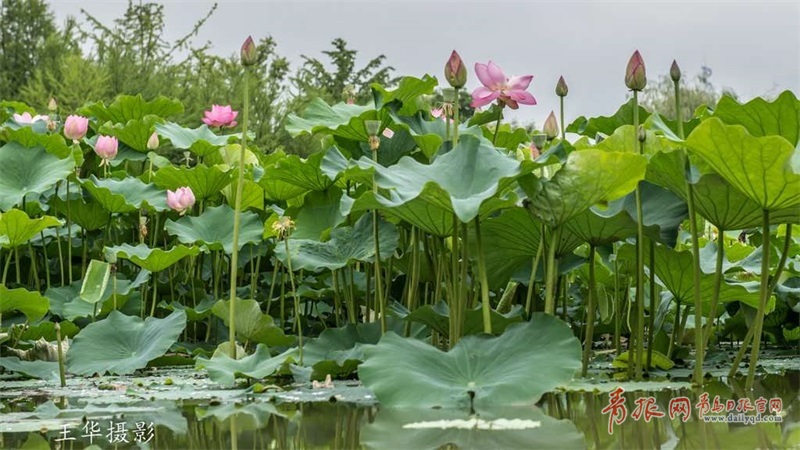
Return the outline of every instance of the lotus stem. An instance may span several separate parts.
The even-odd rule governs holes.
[[[595,267],[595,255],[596,253],[594,245],[590,244],[589,253],[588,299],[586,318],[586,329],[582,360],[582,369],[581,376],[586,378],[592,348],[595,316],[596,312]]]
[[[771,295],[769,273],[769,263],[771,250],[770,243],[770,223],[769,210],[764,209],[762,215],[762,254],[761,279],[759,307],[756,315],[752,349],[747,379],[745,385],[746,389],[751,390],[753,386],[756,368],[760,350],[764,318],[768,299]]]
[[[59,369],[59,374],[60,384],[63,389],[66,385],[65,376],[65,369],[64,356],[63,352],[62,343],[61,330],[60,323],[55,322],[54,329],[56,333],[57,349]]]
[[[291,258],[288,242],[288,235],[284,240],[285,249],[287,257],[287,271],[289,275],[293,299],[294,301],[295,317],[298,333],[299,353],[299,365],[303,366],[303,336],[300,312],[300,303],[298,295],[297,295],[293,273]]]
[[[244,170],[246,154],[249,107],[249,69],[245,66],[243,78],[244,90],[243,114],[238,173],[234,212],[233,234],[232,238],[233,242],[230,266],[229,326],[229,339],[230,351],[233,359],[238,359],[236,348],[236,329],[235,316],[237,296],[237,281],[239,250],[239,235],[241,223],[241,217],[244,177]]]
[[[742,341],[738,352],[732,363],[732,365],[728,375],[731,378],[735,376],[738,371],[740,363],[744,357],[747,348],[752,341],[754,334],[754,327],[749,327],[747,333]]]
[[[655,278],[655,244],[651,239],[649,247],[650,291],[648,334],[647,359],[646,366],[649,370],[652,366],[652,358],[653,344],[655,332],[654,328],[655,324],[655,314],[659,307],[660,299],[657,290]]]
[[[65,279],[64,262],[62,245],[60,233],[60,226],[55,228],[56,238],[58,253],[59,265],[60,269],[59,269],[61,285],[62,287],[65,286]]]
[[[644,285],[645,281],[644,268],[644,221],[642,205],[641,183],[637,183],[635,194],[637,216],[636,265],[636,290],[635,299],[637,306],[635,341],[635,356],[631,350],[629,353],[634,359],[635,376],[637,380],[641,380],[643,375],[644,351]],[[637,136],[635,137],[640,156],[644,154],[644,135],[639,136],[645,132],[639,129],[639,119],[638,90],[633,90],[633,114],[634,128]],[[631,330],[631,337],[635,336],[633,330]]]
[[[555,295],[557,279],[557,270],[556,249],[558,245],[559,231],[557,227],[551,230],[552,235],[550,245],[548,249],[547,272],[546,288],[545,309],[545,314],[555,315]]]
[[[536,254],[533,259],[531,273],[529,279],[526,302],[526,313],[530,319],[532,312],[532,301],[536,275],[544,246],[544,225],[541,229],[539,244]]]
[[[21,265],[19,251],[19,247],[15,247],[14,249],[15,261],[16,281],[18,285],[21,285]]]
[[[715,273],[714,284],[711,302],[710,312],[707,324],[703,333],[704,342],[703,346],[707,347],[712,333],[714,329],[714,325],[717,315],[717,310],[721,286],[723,275],[722,270],[724,255],[724,230],[718,228],[717,245],[717,252],[715,266]]]
[[[559,96],[560,100],[560,108],[561,140],[565,142],[565,134],[566,124],[564,120],[565,115],[564,114],[564,100],[565,96]]]
[[[453,121],[453,146],[455,147],[458,143],[458,133],[460,109],[459,94],[459,88],[454,88],[454,92]]]
[[[491,305],[489,297],[488,280],[485,258],[480,227],[480,218],[479,215],[475,217],[475,225],[478,265],[481,289],[482,308],[484,328],[484,332],[488,334],[492,334],[491,314]]]
[[[70,187],[70,182],[68,178],[65,180],[66,184],[66,193],[67,215],[66,221],[67,235],[67,241],[68,247],[67,246],[68,279],[68,284],[71,284],[73,280],[72,261],[72,244],[71,221]]]
[[[374,271],[375,281],[375,296],[376,308],[380,315],[381,335],[387,333],[387,319],[386,302],[383,293],[383,286],[381,264],[381,259],[379,239],[379,215],[377,209],[373,209],[372,213],[373,217],[373,234],[375,253]],[[377,146],[372,149],[373,162],[378,165],[378,148]],[[373,193],[377,198],[378,192],[378,187],[376,181],[375,173],[373,173]]]
[[[45,238],[43,232],[40,232],[40,236],[42,240],[42,247],[43,251],[44,265],[46,281],[46,289],[49,290],[51,285],[51,281],[49,265],[49,259],[47,250],[47,246]]]
[[[14,252],[9,249],[5,262],[3,270],[2,283],[5,287],[7,279],[8,271],[8,270],[11,264],[11,260]]]

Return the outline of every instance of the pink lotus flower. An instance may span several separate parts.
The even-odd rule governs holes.
[[[118,138],[111,136],[104,136],[100,135],[95,144],[94,150],[97,155],[101,157],[101,166],[109,165],[111,160],[115,158],[118,152]]]
[[[86,134],[88,130],[89,119],[81,116],[71,115],[66,118],[63,130],[65,137],[76,142],[82,139]]]
[[[540,151],[536,146],[534,142],[531,142],[529,148],[529,149],[531,160],[536,160],[540,155]]]
[[[194,205],[196,200],[191,188],[187,187],[181,187],[175,191],[167,190],[167,206],[183,215]]]
[[[204,117],[202,120],[205,124],[211,127],[234,127],[238,124],[235,120],[238,114],[238,111],[233,111],[230,105],[222,106],[216,105],[212,105],[212,110],[204,112]]]
[[[517,109],[519,104],[536,105],[536,100],[527,90],[528,87],[533,77],[532,75],[518,76],[507,78],[503,71],[491,61],[487,64],[475,63],[475,69],[476,73],[483,86],[475,89],[472,94],[473,101],[470,106],[474,108],[481,107],[489,104],[496,100],[508,106],[512,109]]]
[[[24,112],[21,114],[13,114],[13,118],[15,122],[21,125],[31,125],[36,122],[41,121],[48,121],[49,117],[45,115],[38,115],[32,116],[29,112]]]
[[[159,146],[159,140],[157,132],[153,132],[149,138],[146,144],[147,149],[152,150],[156,150]]]

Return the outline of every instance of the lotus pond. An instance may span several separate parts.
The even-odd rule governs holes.
[[[442,83],[432,76],[402,78],[396,86],[372,85],[373,102],[328,104],[318,98],[285,125],[294,136],[310,135],[324,148],[303,158],[253,146],[248,124],[252,40],[242,46],[244,108],[214,105],[197,124],[172,122],[184,109],[179,99],[120,96],[113,103],[89,102],[78,111],[60,111],[53,101],[48,117],[17,101],[0,104],[0,446],[10,448],[528,448],[793,448],[800,445],[800,247],[791,230],[800,220],[800,102],[792,91],[741,103],[729,97],[672,121],[638,105],[638,94],[647,82],[641,55],[634,53],[623,78],[633,97],[611,115],[564,121],[569,89],[563,78],[556,83],[561,128],[555,114],[534,134],[503,120],[507,111],[536,104],[528,88],[532,76],[507,77],[493,62],[476,64],[471,109],[462,107],[468,71],[455,51],[447,62]],[[676,110],[681,112],[680,71],[673,62]]]

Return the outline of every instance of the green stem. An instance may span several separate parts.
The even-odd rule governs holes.
[[[66,190],[67,216],[66,220],[67,236],[67,242],[68,246],[67,248],[68,280],[68,284],[71,284],[73,280],[72,259],[72,244],[71,221],[70,191],[70,183],[68,179],[66,181],[67,186]]]
[[[636,201],[637,219],[637,243],[636,247],[637,251],[636,264],[636,289],[635,300],[637,305],[636,326],[635,354],[631,353],[635,370],[635,376],[637,380],[642,380],[644,348],[644,277],[644,231],[641,187],[637,184],[635,196]],[[634,121],[634,129],[637,135],[635,139],[638,141],[639,118],[638,95],[638,91],[634,90],[633,95]],[[639,154],[643,156],[644,150],[644,142],[639,140],[638,144]],[[631,330],[631,336],[633,336],[633,330]]]
[[[62,345],[61,329],[60,324],[56,321],[54,328],[56,333],[57,347],[58,360],[59,368],[59,374],[60,384],[63,389],[66,386],[65,375],[65,370],[64,357]]]
[[[589,266],[588,289],[588,302],[586,318],[586,331],[582,359],[582,377],[586,377],[589,363],[593,340],[594,324],[596,312],[595,269],[595,247],[590,244],[589,251]]]
[[[376,307],[379,311],[380,317],[381,335],[387,333],[387,319],[386,302],[383,293],[383,285],[381,265],[381,258],[379,240],[379,217],[377,209],[373,209],[373,234],[375,253],[374,273],[375,281],[375,295]],[[378,196],[378,187],[375,179],[375,175],[373,172],[373,192],[376,197]],[[373,161],[378,165],[378,157],[377,148],[373,148],[372,153]]]
[[[6,286],[7,277],[8,273],[8,270],[11,264],[11,260],[13,255],[13,251],[9,250],[6,258],[3,270],[2,281],[2,285]]]
[[[653,343],[655,332],[654,328],[655,322],[655,313],[658,309],[660,299],[657,290],[655,276],[655,243],[650,241],[649,249],[650,289],[649,313],[648,334],[647,359],[646,366],[648,369],[652,367],[652,359]]]
[[[715,273],[714,284],[711,302],[710,312],[707,325],[703,334],[704,336],[704,342],[703,346],[707,347],[712,333],[714,329],[714,325],[717,315],[717,310],[721,286],[723,276],[722,271],[724,256],[724,231],[719,228],[717,239],[717,251],[715,267]]]
[[[42,241],[42,245],[43,253],[45,274],[46,282],[46,287],[48,291],[51,285],[51,281],[49,265],[49,258],[47,250],[47,244],[43,232],[40,232],[40,237]]]
[[[768,299],[770,295],[769,263],[771,250],[770,241],[770,227],[769,210],[763,210],[762,227],[762,254],[761,277],[760,296],[759,307],[756,315],[752,349],[747,379],[745,386],[748,390],[752,389],[759,355],[765,313]]]
[[[493,145],[497,142],[496,141],[498,134],[501,121],[503,115],[499,115],[495,124],[495,128],[492,141]]]
[[[475,216],[475,225],[478,265],[481,288],[482,307],[484,327],[484,332],[488,334],[492,334],[491,314],[491,305],[489,297],[488,280],[484,251],[483,250],[479,216]]]
[[[558,243],[558,238],[559,230],[555,228],[551,230],[552,235],[550,245],[548,249],[547,272],[547,277],[545,288],[546,293],[545,302],[545,314],[555,315],[555,296],[557,272],[556,251]]]
[[[14,250],[15,257],[15,261],[16,279],[17,285],[21,285],[21,271],[20,264],[21,266],[19,251],[19,247],[15,247]]]
[[[55,228],[58,253],[60,271],[60,275],[61,287],[65,286],[65,279],[64,262],[62,246],[61,238],[59,228],[60,230],[60,226]]]
[[[565,133],[566,125],[564,121],[564,97],[560,95],[560,108],[561,140],[565,142]]]
[[[458,133],[460,109],[459,94],[459,89],[455,87],[454,92],[454,104],[453,108],[454,112],[453,116],[453,146],[455,147],[458,143]]]
[[[544,246],[544,226],[542,226],[540,239],[536,254],[533,260],[531,273],[529,279],[526,302],[526,313],[529,318],[532,313],[532,300],[535,286],[535,279]]]
[[[303,366],[303,336],[301,319],[300,314],[300,304],[299,297],[296,292],[295,281],[294,281],[292,265],[288,242],[288,238],[284,238],[284,242],[287,259],[287,271],[289,275],[293,299],[294,301],[295,317],[298,332],[299,354],[299,365]]]
[[[232,359],[238,359],[236,348],[236,326],[235,319],[239,246],[239,235],[241,223],[241,215],[243,191],[245,162],[247,142],[247,133],[249,109],[249,71],[245,67],[244,74],[244,98],[241,143],[235,201],[234,213],[233,234],[232,238],[233,242],[230,268],[229,327],[230,325],[229,335],[229,345]]]

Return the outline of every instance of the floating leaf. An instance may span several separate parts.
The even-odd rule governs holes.
[[[233,359],[223,352],[219,352],[209,359],[201,357],[197,357],[196,369],[206,369],[211,380],[225,386],[234,386],[236,377],[245,377],[255,379],[260,379],[278,373],[289,373],[288,366],[294,363],[297,349],[291,349],[274,357],[270,357],[270,353],[267,346],[259,343],[254,354],[238,359]]]
[[[164,319],[149,317],[142,321],[139,317],[127,316],[117,311],[112,311],[105,319],[89,324],[74,339],[66,356],[68,369],[72,373],[80,375],[89,375],[109,373],[114,374],[128,374],[145,367],[149,361],[163,355],[176,341],[186,325],[186,314],[177,310]]]
[[[73,159],[68,157],[61,159],[47,152],[44,147],[27,148],[16,142],[8,142],[0,148],[0,165],[3,169],[0,179],[0,211],[6,211],[20,204],[27,195],[39,195],[54,187],[57,183],[72,173],[75,163]]]
[[[115,255],[119,258],[128,259],[138,266],[151,272],[159,272],[171,266],[180,260],[187,256],[195,256],[199,254],[199,248],[193,246],[189,247],[182,245],[177,245],[168,250],[164,250],[160,248],[150,248],[145,244],[140,244],[134,247],[126,243],[118,246],[108,247],[104,251]]]
[[[353,227],[340,227],[333,230],[329,241],[324,242],[306,239],[289,239],[289,251],[291,255],[292,267],[296,270],[303,269],[313,271],[317,271],[321,269],[335,270],[343,267],[352,261],[370,261],[374,259],[375,252],[372,215],[367,214],[361,217]],[[379,241],[382,258],[386,258],[392,255],[398,244],[398,234],[394,225],[381,221],[379,225]],[[287,264],[285,245],[278,245],[275,249],[276,256],[283,264]]]
[[[50,216],[46,216],[35,219],[30,219],[26,213],[17,209],[12,209],[4,213],[0,213],[0,244],[2,247],[15,248],[22,246],[45,229],[51,227],[57,227],[61,225],[60,221],[54,217]]]
[[[364,347],[365,361],[359,368],[359,376],[364,385],[373,391],[383,406],[390,408],[457,408],[481,410],[493,406],[533,405],[543,394],[570,380],[580,365],[580,344],[568,327],[555,317],[536,313],[530,322],[512,325],[500,337],[470,336],[463,337],[450,352],[444,352],[417,340],[402,338],[394,333],[387,333],[376,346]]]
[[[9,311],[19,311],[23,313],[29,322],[35,322],[44,317],[49,309],[49,300],[37,292],[29,291],[23,288],[9,289],[0,283],[0,314],[4,315]]]
[[[190,187],[197,201],[202,201],[217,194],[231,182],[231,174],[222,170],[216,166],[209,167],[204,165],[198,165],[192,168],[168,166],[158,170],[155,174],[153,181],[158,188],[163,189],[175,190],[186,186]]]
[[[181,242],[187,244],[202,244],[211,250],[223,250],[228,254],[232,253],[233,245],[233,226],[234,210],[226,204],[207,209],[198,217],[186,216],[177,221],[167,220],[164,226],[167,232],[178,237]],[[239,242],[240,249],[247,244],[260,242],[263,232],[263,224],[257,214],[244,210],[241,214]]]
[[[55,382],[59,380],[59,364],[55,361],[23,361],[14,355],[10,357],[0,357],[0,366],[9,371],[16,372],[34,378],[38,378],[43,380]]]

